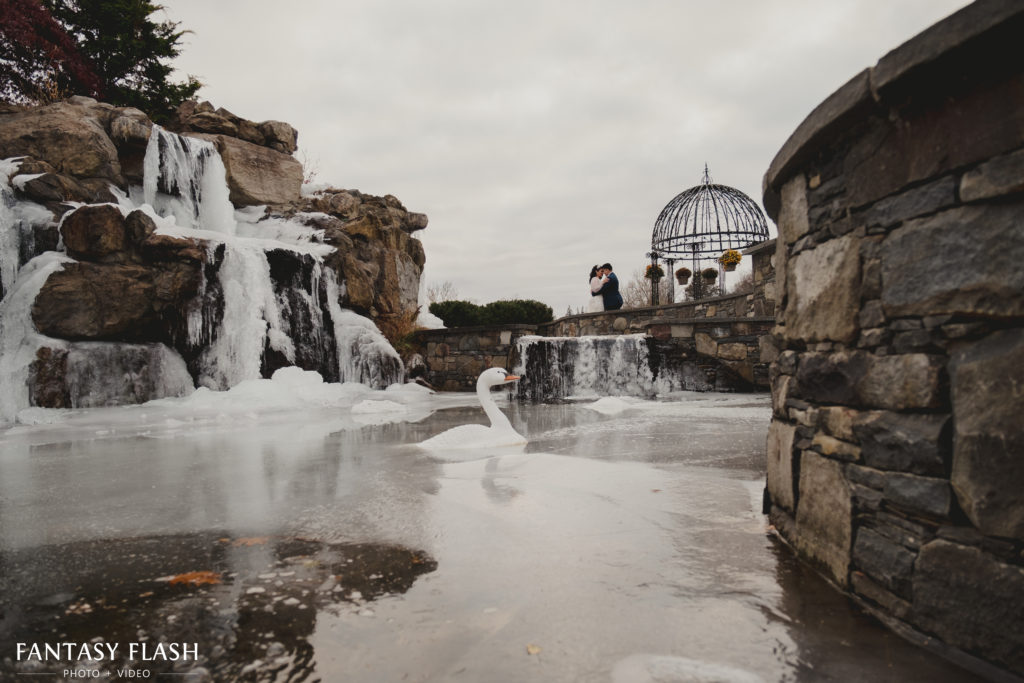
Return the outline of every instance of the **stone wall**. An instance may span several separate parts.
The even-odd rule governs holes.
[[[567,316],[539,326],[472,327],[418,332],[418,339],[427,367],[427,380],[435,386],[449,390],[473,389],[478,373],[489,367],[510,367],[509,351],[517,338],[530,334],[552,337],[570,337],[643,333],[652,336],[669,361],[696,361],[704,374],[707,386],[727,390],[768,389],[768,364],[777,354],[771,332],[775,322],[775,240],[770,240],[743,251],[752,258],[753,291],[669,305]]]
[[[771,366],[773,418],[768,441],[767,486],[771,521],[784,539],[875,614],[920,643],[943,642],[946,653],[992,675],[1024,674],[1024,230],[1024,56],[1018,41],[1024,33],[1024,4],[994,1],[974,3],[907,42],[847,83],[809,115],[774,159],[765,178],[765,204],[779,225],[777,250],[779,309],[774,341],[780,351]]]
[[[522,336],[537,334],[537,325],[508,325],[504,326],[477,326],[451,329],[423,330],[415,334],[427,367],[426,380],[439,389],[449,391],[467,391],[475,389],[475,383],[481,372],[491,367],[509,367],[509,354],[516,340]]]

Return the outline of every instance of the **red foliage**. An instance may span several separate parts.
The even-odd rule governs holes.
[[[76,48],[75,41],[37,0],[0,0],[0,99],[19,102],[47,102],[72,94],[101,97],[103,88],[101,80],[88,60],[82,56]]]

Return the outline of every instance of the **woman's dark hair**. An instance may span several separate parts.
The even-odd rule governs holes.
[[[588,279],[588,282],[597,276],[598,266],[594,265],[596,266],[593,266]]]

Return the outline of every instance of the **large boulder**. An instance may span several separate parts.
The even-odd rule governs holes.
[[[89,205],[78,208],[66,216],[61,225],[60,230],[67,254],[75,259],[93,261],[121,261],[126,247],[126,237],[125,220],[120,210],[112,205]]]
[[[107,110],[70,102],[57,102],[47,106],[4,113],[0,111],[0,157],[29,156],[47,161],[57,172],[79,178],[102,178],[119,185],[123,184],[117,148],[107,134],[106,122],[102,117]]]
[[[163,313],[175,315],[183,309],[186,302],[198,293],[200,282],[200,267],[197,263],[174,262],[155,268],[136,265],[114,265],[80,262],[67,264],[62,269],[51,274],[37,296],[32,308],[32,319],[37,329],[44,335],[73,340],[163,341],[168,337]]]
[[[269,205],[280,205],[298,202],[303,178],[302,164],[289,155],[236,138],[223,135],[202,135],[195,136],[215,142],[225,167],[230,199],[234,206]]]

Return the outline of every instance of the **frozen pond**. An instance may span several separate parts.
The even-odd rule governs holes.
[[[378,391],[361,404],[290,411],[271,406],[234,413],[148,406],[40,416],[41,424],[0,431],[0,671],[5,680],[61,680],[69,662],[15,663],[17,643],[119,643],[121,657],[132,643],[195,643],[201,664],[171,660],[116,662],[167,680],[352,681],[844,681],[972,681],[971,676],[904,642],[867,618],[812,572],[797,564],[772,536],[760,511],[769,402],[766,396],[686,394],[660,401],[610,402],[604,414],[585,402],[533,405],[498,402],[530,444],[522,449],[428,455],[414,444],[457,424],[484,421],[473,394],[427,396],[391,401]],[[92,668],[116,676],[114,663],[96,661]]]

